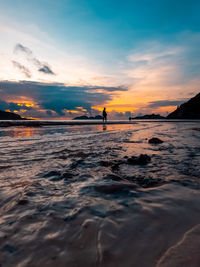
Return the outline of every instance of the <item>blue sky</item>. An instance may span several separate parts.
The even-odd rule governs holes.
[[[69,100],[63,103],[63,114],[79,114],[81,105],[81,112],[98,114],[102,105],[106,105],[112,117],[126,116],[127,112],[135,114],[150,112],[159,112],[163,114],[175,108],[175,104],[188,98],[199,91],[200,59],[200,1],[160,0],[123,1],[113,0],[63,0],[57,1],[49,0],[33,1],[17,0],[0,1],[0,20],[1,24],[0,31],[2,39],[0,46],[1,61],[0,66],[0,84],[6,81],[14,83],[24,81],[34,82],[37,93],[42,83],[60,84],[64,87],[74,86],[86,93],[82,103],[73,101],[74,105],[68,108]],[[55,118],[60,116],[55,109],[63,95],[59,88],[53,87],[58,93],[54,104],[47,109],[43,101],[30,92],[28,96],[21,95],[23,90],[7,94],[4,88],[0,87],[4,94],[3,102],[10,103],[18,96],[18,104],[33,101],[35,106],[30,109],[16,110],[21,114],[38,117],[47,117],[53,113]],[[92,101],[86,90],[92,86],[96,88],[94,93],[105,94],[104,101]],[[115,87],[116,90],[109,91],[104,88]],[[154,102],[154,110],[150,103]],[[15,49],[20,46],[25,49]],[[156,100],[158,104],[155,110],[155,104]],[[119,91],[119,87],[125,90]]]

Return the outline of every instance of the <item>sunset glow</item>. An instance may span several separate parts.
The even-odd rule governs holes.
[[[190,8],[185,2],[181,3],[182,9],[177,5],[173,14],[164,11],[171,9],[171,1],[156,1],[151,4],[135,3],[131,1],[124,3],[111,0],[109,6],[103,1],[88,2],[85,6],[81,1],[64,0],[60,4],[47,0],[48,11],[52,14],[50,22],[45,5],[35,0],[31,7],[20,1],[17,12],[11,1],[0,3],[1,16],[0,71],[0,109],[14,111],[26,117],[49,119],[73,118],[74,116],[87,115],[91,116],[101,114],[103,107],[106,106],[110,118],[127,119],[127,115],[150,114],[154,112],[166,115],[187,99],[199,92],[199,76],[200,64],[199,60],[200,50],[200,31],[198,27],[199,13],[199,3],[192,1]],[[43,17],[40,16],[37,10],[43,11]],[[71,9],[73,16],[68,15]],[[67,26],[72,25],[73,31]],[[112,23],[107,22],[108,17]]]

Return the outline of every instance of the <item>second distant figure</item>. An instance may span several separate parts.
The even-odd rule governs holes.
[[[102,115],[103,115],[103,122],[107,122],[107,115],[106,108],[104,107]]]

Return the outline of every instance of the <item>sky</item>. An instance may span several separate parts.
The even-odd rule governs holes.
[[[23,117],[43,119],[69,119],[81,115],[94,116],[100,114],[105,106],[108,113],[108,119],[126,119],[130,116],[135,116],[154,113],[166,115],[175,109],[179,105],[200,92],[200,0],[122,0],[33,0],[0,0],[0,109],[18,113]]]

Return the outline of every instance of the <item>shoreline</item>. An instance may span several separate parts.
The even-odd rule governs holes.
[[[120,120],[112,120],[108,121],[105,123],[100,120],[29,120],[0,120],[0,127],[24,126],[29,127],[53,126],[58,125],[67,125],[71,126],[76,125],[100,125],[127,124],[131,125],[132,124],[136,124],[140,122],[149,123],[157,122],[156,123],[176,122],[199,122],[200,124],[200,120],[179,119],[153,119],[149,120],[143,119],[145,120],[134,120],[130,121]]]
[[[185,123],[181,121],[176,124],[172,123],[137,123],[130,127],[130,125],[109,126],[106,131],[102,131],[102,125],[97,126],[61,127],[56,126],[31,129],[25,127],[19,128],[1,128],[1,148],[0,171],[1,190],[0,199],[1,205],[0,262],[7,266],[75,266],[80,267],[84,265],[88,267],[98,266],[109,267],[133,266],[140,267],[192,266],[198,267],[200,260],[198,249],[200,233],[200,191],[199,151],[200,128],[198,123]],[[147,141],[154,136],[160,137],[163,143],[154,145]],[[151,159],[142,163],[134,160],[145,154]],[[27,135],[20,134],[27,131]]]

